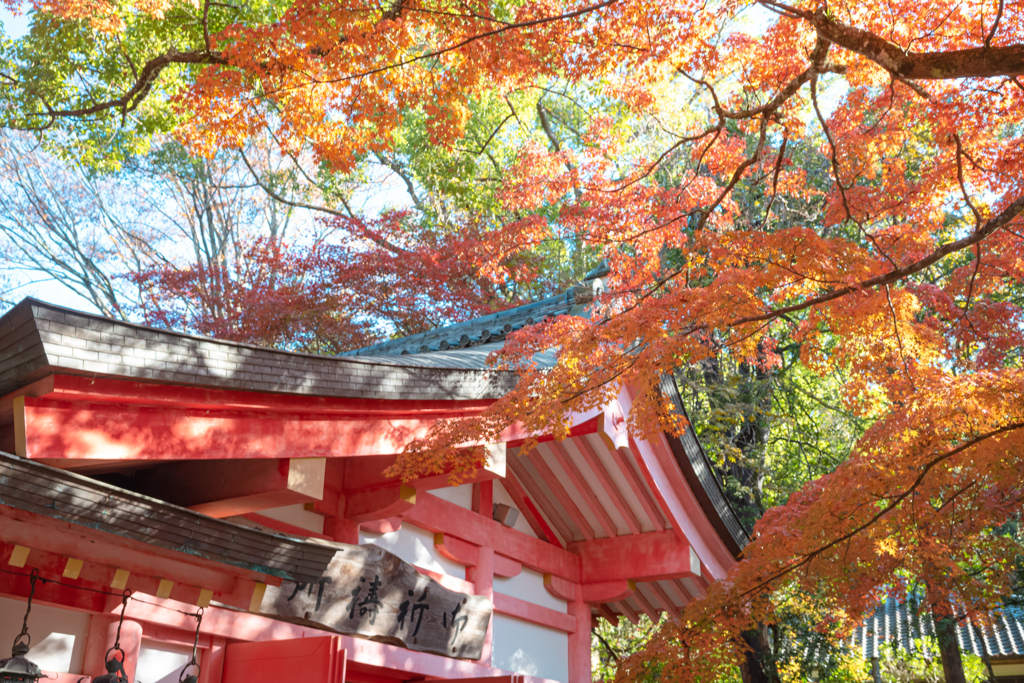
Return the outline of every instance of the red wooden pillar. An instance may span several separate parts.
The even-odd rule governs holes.
[[[492,548],[480,547],[478,564],[474,567],[467,567],[467,580],[473,581],[475,593],[487,597],[493,604],[494,598],[493,582],[494,552]],[[485,481],[473,485],[473,492],[472,506],[474,511],[490,519],[492,515],[493,499],[493,481]],[[490,666],[492,662],[493,622],[493,612],[483,644],[481,657],[478,663],[485,666]]]
[[[335,516],[336,517],[329,517],[325,520],[324,533],[338,542],[356,545],[360,544],[359,533],[359,523],[350,520]]]
[[[493,580],[494,552],[492,548],[479,547],[479,561],[475,566],[467,567],[467,580],[474,582],[474,593],[486,597],[493,603],[494,599]],[[482,666],[491,666],[492,653],[493,613],[489,623],[482,650],[481,657],[477,662]]]
[[[106,654],[117,643],[118,619],[107,615],[94,615],[90,620],[90,626],[86,641],[86,646],[83,664],[83,674],[94,678],[106,673]],[[141,649],[143,629],[140,623],[126,619],[121,625],[119,645],[124,653],[124,669],[129,680],[134,682],[136,668]],[[110,653],[114,656],[120,657],[120,654]]]
[[[472,505],[473,511],[484,515],[489,519],[491,518],[493,505],[493,481],[488,480],[473,485],[473,496]]]
[[[203,652],[200,660],[201,668],[199,683],[221,683],[223,674],[225,648],[226,644],[226,638],[214,636],[211,640],[209,649]]]
[[[591,627],[592,623],[590,606],[582,600],[582,590],[580,585],[575,585],[575,599],[568,603],[568,614],[575,619],[575,631],[569,634],[568,683],[588,683],[592,680],[591,661]]]

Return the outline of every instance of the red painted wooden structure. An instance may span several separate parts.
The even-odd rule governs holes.
[[[454,503],[445,475],[403,484],[381,474],[403,448],[438,419],[472,415],[507,390],[514,378],[486,371],[481,363],[489,347],[407,354],[325,358],[256,348],[121,323],[27,300],[0,319],[0,449],[44,466],[103,480],[109,488],[95,506],[127,505],[138,493],[200,514],[182,520],[225,519],[298,537],[348,543],[399,536],[404,528],[434,535],[431,553],[462,573],[417,567],[450,589],[491,598],[496,619],[564,635],[564,682],[589,681],[591,620],[674,615],[732,567],[744,540],[693,439],[637,441],[626,432],[623,417],[633,400],[627,387],[611,405],[577,417],[570,439],[543,440],[538,451],[519,457],[520,433],[490,446],[491,464],[473,477],[469,504]],[[541,676],[499,667],[490,633],[480,661],[455,660],[270,619],[257,614],[265,585],[279,585],[291,575],[259,563],[215,557],[201,530],[175,550],[142,534],[130,535],[53,516],[48,509],[0,503],[0,594],[23,600],[29,587],[22,573],[33,568],[55,580],[37,586],[35,600],[90,615],[82,673],[100,672],[123,588],[135,591],[121,645],[133,663],[146,643],[192,644],[195,605],[208,606],[199,631],[203,683],[251,683],[283,679],[365,683],[439,679],[478,681],[543,680]],[[517,529],[500,524],[490,514],[500,492],[511,500],[526,524]],[[530,576],[545,595],[513,594]],[[277,514],[283,508],[300,511],[312,525]]]

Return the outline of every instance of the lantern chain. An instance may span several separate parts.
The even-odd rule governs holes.
[[[120,647],[119,641],[120,641],[121,630],[128,601],[132,594],[132,590],[125,589],[122,594],[122,605],[115,638],[115,643],[111,650],[117,650],[122,652],[122,657],[124,654],[123,650]]]
[[[32,605],[32,601],[38,577],[38,569],[33,568],[29,578],[30,582],[30,590],[27,602],[26,610],[21,631],[15,638],[14,643],[16,645],[24,638],[25,645],[29,646],[31,642],[31,636],[28,629],[28,620]]]
[[[194,615],[197,622],[191,660],[182,670],[179,676],[179,683],[196,683],[201,672],[201,668],[198,662],[198,645],[202,620],[204,612],[204,608],[200,606]],[[196,669],[194,674],[188,673],[190,668]]]

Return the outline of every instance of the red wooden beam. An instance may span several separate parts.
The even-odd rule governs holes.
[[[577,582],[580,575],[579,557],[551,544],[510,528],[483,516],[427,493],[417,494],[417,504],[400,516],[408,523],[432,532],[443,532],[480,546],[493,548],[496,554],[515,559],[524,565],[544,573],[549,573]]]
[[[579,584],[568,581],[560,577],[557,577],[550,574],[544,574],[543,581],[544,586],[548,593],[561,600],[568,602],[572,602],[576,600],[579,589]]]
[[[376,419],[302,413],[259,413],[235,411],[55,401],[47,398],[21,397],[14,400],[17,455],[34,459],[58,460],[205,460],[222,459],[344,457],[400,453],[412,439],[423,437],[433,423],[433,419]]]
[[[615,606],[632,624],[638,624],[640,620],[640,615],[624,600],[613,603]]]
[[[599,614],[614,626],[618,626],[619,622],[619,615],[611,610],[608,606],[609,605],[602,604],[595,606]]]
[[[315,414],[335,414],[339,416],[358,417],[370,415],[383,418],[415,416],[429,419],[477,413],[494,401],[488,400],[442,401],[358,399],[256,392],[172,385],[114,379],[57,374],[29,386],[36,387],[27,393],[24,388],[11,395],[48,396],[52,399],[88,403],[112,403],[200,409],[205,410],[229,410]],[[4,406],[5,397],[0,397],[0,411]]]
[[[382,534],[391,533],[400,530],[401,526],[401,521],[399,517],[384,519],[360,523],[359,528],[368,532],[378,534]]]
[[[561,548],[562,544],[554,530],[549,526],[536,505],[519,482],[514,468],[510,466],[508,475],[502,482],[503,487],[512,499],[517,508],[523,513],[527,522],[536,535]]]
[[[510,461],[510,476],[505,481],[514,480],[519,483],[520,487],[537,509],[543,512],[543,516],[539,516],[540,519],[545,519],[559,536],[569,542],[573,541],[573,533],[564,517],[564,513],[559,510],[540,487],[523,463],[518,460]]]
[[[599,539],[571,544],[568,549],[580,555],[583,583],[596,583],[604,581],[633,579],[646,581],[691,576],[691,546],[680,539],[674,531],[668,530],[637,535],[623,536],[611,539]]]
[[[662,589],[660,585],[655,582],[651,582],[646,584],[655,595],[665,610],[673,618],[677,620],[681,619],[681,613],[667,593]]]
[[[622,601],[633,595],[636,589],[635,581],[629,580],[615,580],[606,582],[582,584],[582,595],[583,601],[592,604],[597,604]]]
[[[681,605],[685,607],[687,605],[693,600],[693,596],[687,590],[680,580],[676,579],[677,580],[671,580],[666,583],[674,590],[674,594],[679,598]]]
[[[604,465],[594,451],[586,438],[574,439],[573,443],[582,455],[586,464],[595,475],[627,525],[631,533],[636,534],[642,533],[639,523],[633,511],[622,497],[617,486],[612,480]]]
[[[706,596],[706,587],[692,577],[683,577],[688,579],[688,581],[682,581],[684,588],[696,598],[701,598]]]
[[[652,498],[637,473],[627,460],[631,456],[619,449],[613,447],[609,452],[625,481],[633,491],[650,520],[656,527],[665,528],[664,517],[656,502]]]
[[[493,515],[493,480],[473,484],[472,495],[472,508],[474,512],[488,516]]]
[[[644,596],[642,592],[638,589],[631,597],[635,600],[645,614],[650,618],[653,623],[657,623],[659,620],[660,614],[658,609]]]
[[[434,545],[439,554],[458,564],[469,567],[477,566],[480,560],[480,546],[469,543],[450,534],[446,535],[442,532],[434,532]]]
[[[569,515],[586,540],[592,540],[595,536],[594,532],[581,508],[573,499],[567,488],[563,485],[559,478],[551,469],[538,449],[525,457],[534,465],[539,475],[547,485],[559,504]]]
[[[409,509],[416,503],[417,495],[417,490],[407,484],[393,483],[344,495],[343,518],[357,522],[362,522],[397,517]]]
[[[572,484],[581,495],[596,517],[603,530],[606,537],[614,537],[618,535],[615,524],[611,519],[604,506],[597,498],[572,459],[559,442],[551,442],[545,445],[553,454],[558,463],[567,474]]]
[[[565,613],[501,593],[494,592],[494,610],[499,613],[514,617],[535,624],[558,630],[567,633],[574,633],[577,627],[575,618]]]
[[[506,578],[511,578],[520,574],[522,570],[522,563],[502,555],[495,554],[493,568],[494,575]]]

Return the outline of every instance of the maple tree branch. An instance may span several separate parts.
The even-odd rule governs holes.
[[[212,51],[212,46],[209,27],[209,20],[210,0],[204,0],[203,9],[202,22],[204,45],[207,51]]]
[[[991,37],[987,37],[984,46],[957,50],[930,52],[916,52],[902,47],[866,30],[836,21],[822,9],[814,12],[799,9],[771,0],[758,0],[759,4],[771,9],[780,9],[811,24],[819,36],[843,48],[861,55],[901,78],[924,80],[936,80],[1024,75],[1024,45],[1018,44],[991,48]],[[997,23],[989,33],[993,37]]]
[[[540,123],[545,134],[551,143],[554,152],[559,154],[562,150],[562,146],[551,125],[542,97],[537,99],[536,108]],[[572,163],[567,160],[563,163],[572,178],[573,191],[577,202],[582,202],[583,198],[583,194],[575,175],[575,168]]]
[[[547,16],[521,22],[503,24],[497,28],[470,36],[456,43],[406,59],[362,72],[347,75],[339,78],[322,80],[311,78],[311,82],[323,84],[343,82],[362,78],[409,65],[425,60],[434,58],[459,49],[479,40],[499,35],[512,30],[532,27],[579,17],[615,4],[619,0],[603,0],[601,2],[559,15]]]
[[[801,311],[842,297],[857,291],[872,289],[894,283],[929,267],[949,255],[978,244],[996,231],[1005,227],[1017,218],[1024,210],[1024,194],[1012,202],[1001,212],[987,221],[982,227],[966,237],[944,244],[925,257],[904,267],[897,268],[877,276],[863,280],[852,285],[848,285],[792,305],[782,307],[760,314],[737,319],[730,322],[733,326],[773,319],[782,315]]]
[[[54,109],[44,102],[46,112],[37,116],[48,116],[51,121],[61,118],[83,117],[101,113],[113,109],[120,109],[123,115],[135,110],[149,93],[160,73],[169,66],[180,64],[217,64],[224,65],[228,63],[220,53],[204,49],[185,52],[170,51],[147,61],[139,71],[134,85],[120,97],[86,107],[71,109]]]
[[[348,220],[354,219],[354,217],[328,207],[289,200],[275,191],[263,182],[245,155],[243,151],[239,150],[239,155],[252,175],[257,185],[272,199],[288,206],[321,212]],[[360,234],[381,247],[396,254],[404,254],[409,252],[399,246],[395,245],[372,232],[367,230],[361,230]]]
[[[965,155],[964,147],[960,138],[959,133],[954,132],[952,136],[956,147],[956,153],[955,157],[957,169],[957,175],[959,187],[967,205],[973,213],[975,220],[975,229],[977,230],[982,221],[982,217],[978,209],[971,199],[966,187],[962,160]]]
[[[847,193],[847,189],[842,180],[840,165],[838,157],[838,148],[819,104],[817,94],[817,73],[812,73],[810,90],[813,108],[818,119],[830,148],[830,161],[834,178],[840,194],[847,219],[851,221],[857,226],[858,230],[893,267],[897,267],[896,262],[888,255],[875,238],[864,227],[861,221],[853,215]]]
[[[619,662],[621,659],[618,653],[599,632],[595,628],[594,634],[602,645],[615,661]]]
[[[917,390],[907,362],[906,354],[901,334],[899,330],[898,318],[891,298],[890,286],[886,285],[885,290],[888,307],[892,316],[894,332],[898,343],[901,359],[907,378],[911,385],[912,389],[916,392]]]
[[[800,559],[774,572],[754,586],[743,592],[739,597],[743,598],[763,591],[772,583],[809,563],[816,557],[836,546],[847,541],[875,524],[883,517],[899,505],[919,488],[931,470],[952,457],[986,441],[991,438],[1020,429],[1024,428],[1024,422],[1016,422],[977,436],[969,440],[924,464],[915,480],[903,492],[889,500],[885,506],[864,522],[841,536],[830,541],[816,549],[800,555]]]
[[[475,155],[483,155],[486,151],[489,145],[508,121],[515,117],[515,112],[513,111],[500,122],[498,124],[482,144],[479,149],[475,151],[467,148],[460,147],[456,147],[457,151]]]
[[[1004,10],[1004,0],[999,0],[996,17],[990,30],[986,36],[984,42],[986,48],[991,48],[991,43],[998,29]]]
[[[778,196],[778,182],[784,160],[788,139],[788,130],[783,127],[783,136],[776,159],[773,170],[771,195],[766,208],[764,220],[753,228],[758,230],[762,229],[768,225],[774,204]]]
[[[973,480],[955,492],[950,498],[943,502],[940,506],[936,508],[932,505],[933,509],[937,512],[941,512],[948,504],[954,503],[957,498],[969,489],[977,484],[977,480]]]
[[[428,209],[424,204],[416,190],[413,179],[402,167],[396,159],[388,159],[380,151],[374,151],[373,154],[381,164],[395,173],[404,184],[407,192],[415,207],[421,212],[426,213]]]

